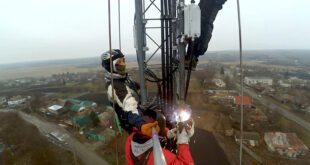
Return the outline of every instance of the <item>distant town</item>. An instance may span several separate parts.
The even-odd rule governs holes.
[[[242,71],[236,61],[212,54],[201,59],[196,71],[194,71],[190,85],[188,103],[192,108],[197,127],[209,132],[213,133],[219,146],[223,149],[231,164],[238,164],[238,154],[240,139],[241,106],[243,106],[244,114],[244,126],[243,139],[245,155],[245,164],[310,164],[310,158],[309,150],[310,142],[310,66],[295,67],[278,64],[265,64],[262,59],[257,60],[253,59],[246,61]],[[63,72],[39,77],[28,76],[0,81],[0,105],[2,114],[6,113],[15,112],[26,121],[36,126],[41,134],[50,142],[58,146],[62,149],[70,151],[79,158],[78,163],[89,161],[81,152],[89,152],[94,154],[93,160],[105,159],[113,164],[114,151],[113,144],[123,142],[118,138],[123,132],[117,129],[113,109],[106,98],[104,73],[101,69],[79,72]],[[18,144],[9,144],[0,136],[0,153],[3,158],[14,157],[14,154],[18,154],[18,149],[11,149]],[[132,63],[128,72],[137,81],[137,70]],[[156,86],[149,85],[150,91],[156,91]],[[243,84],[240,81],[240,73],[244,74]],[[242,86],[245,94],[241,98],[241,90]],[[212,152],[212,148],[205,148],[205,150]],[[156,75],[161,73],[155,70]],[[297,61],[293,60],[294,66]]]

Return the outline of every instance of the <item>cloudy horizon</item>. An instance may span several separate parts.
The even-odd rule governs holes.
[[[64,1],[56,0],[52,1],[48,0],[28,0],[24,1],[10,0],[1,0],[0,13],[0,51],[1,59],[0,64],[33,61],[95,57],[108,49],[108,33],[107,0],[102,1],[96,0],[91,3],[80,0],[70,0]],[[299,0],[298,3],[290,0],[275,0],[271,2],[267,0],[256,0],[248,1],[240,0],[243,42],[243,50],[300,49],[310,50],[310,23],[306,21],[310,13],[307,8],[310,4],[310,2],[305,0]],[[236,0],[228,0],[224,5],[222,9],[217,16],[214,27],[213,36],[209,45],[209,51],[230,50],[238,50],[238,33],[236,4]],[[121,23],[122,49],[125,54],[134,54],[132,31],[134,10],[134,0],[121,0]],[[118,30],[116,1],[112,1],[112,47],[118,47]],[[149,44],[150,49],[155,49],[153,45]],[[159,38],[154,31],[155,38]]]

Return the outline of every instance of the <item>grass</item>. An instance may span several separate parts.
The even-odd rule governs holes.
[[[57,93],[55,96],[55,97],[65,99],[70,98],[78,94],[76,93]]]
[[[120,135],[116,138],[114,138],[104,147],[96,151],[103,157],[103,158],[111,164],[117,164],[117,158],[119,164],[126,164],[125,155],[125,143],[128,136],[128,134],[125,134],[121,135],[120,137]],[[117,152],[115,151],[118,151],[118,157],[116,154]]]
[[[52,75],[53,74],[65,73],[70,72],[70,73],[85,72],[100,70],[100,68],[98,67],[86,68],[82,68],[71,66],[64,66],[54,65],[56,66],[51,66],[31,67],[12,69],[6,69],[0,70],[0,80],[17,79],[17,78],[28,77],[48,77]]]

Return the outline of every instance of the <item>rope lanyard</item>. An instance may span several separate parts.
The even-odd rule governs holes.
[[[108,18],[109,34],[109,50],[110,58],[109,56],[110,60],[110,70],[112,73],[111,72],[111,77],[112,93],[112,99],[113,109],[115,109],[114,96],[114,91],[115,93],[114,88],[113,73],[113,67],[112,54],[112,50],[111,35],[111,15],[110,4],[110,0],[108,0]]]

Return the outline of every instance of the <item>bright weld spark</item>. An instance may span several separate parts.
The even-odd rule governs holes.
[[[181,111],[180,115],[180,119],[183,123],[183,121],[187,121],[190,117],[190,113],[186,111]]]

